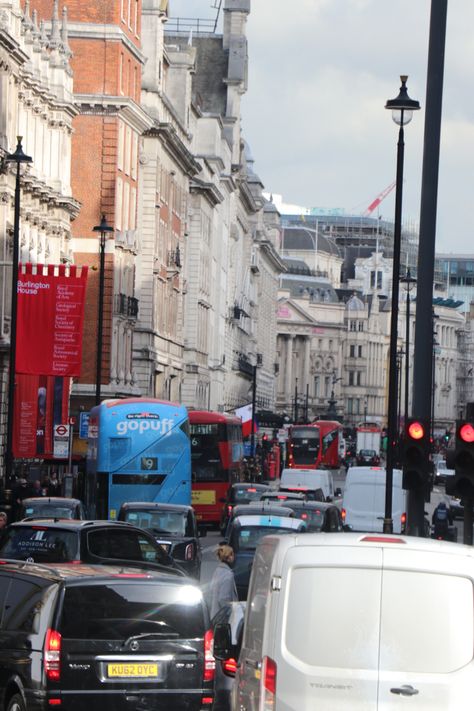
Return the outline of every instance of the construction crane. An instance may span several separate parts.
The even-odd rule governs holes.
[[[371,214],[390,193],[395,187],[397,181],[394,181],[377,196],[371,203],[367,208],[363,214],[364,218],[370,216]]]

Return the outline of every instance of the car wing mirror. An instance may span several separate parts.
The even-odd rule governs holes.
[[[335,496],[337,497],[341,497],[342,495],[342,491],[339,487],[335,489]]]
[[[232,656],[231,628],[228,623],[218,623],[214,629],[214,638],[213,653],[215,658],[219,660],[224,660]]]

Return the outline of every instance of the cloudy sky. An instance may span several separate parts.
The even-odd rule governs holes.
[[[252,0],[247,29],[249,48],[249,86],[242,105],[242,127],[255,159],[255,169],[269,192],[282,195],[285,202],[310,207],[343,208],[349,213],[361,214],[378,194],[395,180],[398,129],[384,107],[386,100],[398,96],[400,74],[408,74],[408,95],[419,100],[422,107],[405,130],[405,160],[403,206],[403,222],[416,224],[419,219],[429,25],[431,0]],[[474,0],[450,0],[448,8],[438,203],[437,251],[474,252],[474,32]],[[171,17],[215,18],[219,0],[170,0]],[[394,219],[394,191],[378,208],[383,219]]]

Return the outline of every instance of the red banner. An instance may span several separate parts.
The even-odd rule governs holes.
[[[14,457],[28,459],[53,455],[53,426],[68,421],[68,404],[71,378],[67,378],[39,375],[16,374],[15,380],[15,401],[13,439],[13,451]]]
[[[87,271],[87,267],[43,265],[21,264],[17,287],[18,291],[16,373],[38,375],[69,376],[79,376],[81,372],[82,348],[82,338]]]

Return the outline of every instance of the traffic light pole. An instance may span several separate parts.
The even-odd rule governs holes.
[[[464,497],[464,528],[463,543],[469,545],[473,545],[473,513],[474,497],[472,492]]]

